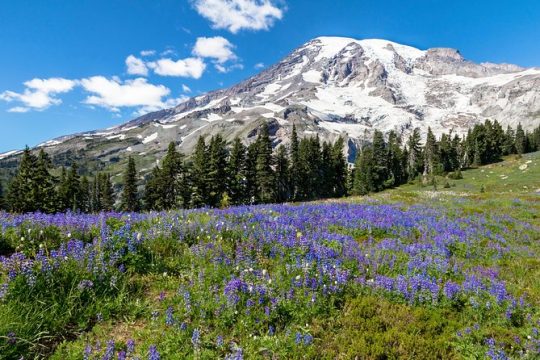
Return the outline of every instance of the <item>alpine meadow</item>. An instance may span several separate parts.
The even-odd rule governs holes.
[[[0,58],[0,184],[0,359],[103,360],[301,359],[374,360],[540,359],[540,54],[535,34],[540,33],[540,3],[526,0],[518,7],[501,1],[439,3],[423,0],[408,5],[396,0],[328,3],[297,0],[164,0],[75,2],[56,0],[42,3],[25,1],[0,3],[0,40],[5,56]]]

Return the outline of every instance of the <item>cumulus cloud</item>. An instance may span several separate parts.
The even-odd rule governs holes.
[[[265,66],[265,64],[261,62],[254,65],[255,70],[256,69],[263,69]]]
[[[212,26],[217,29],[226,29],[233,33],[236,33],[243,29],[250,30],[267,30],[273,25],[276,20],[282,19],[283,15],[283,9],[279,8],[272,0],[192,0],[194,7],[199,14],[211,22]]]
[[[26,87],[22,94],[11,91],[6,91],[0,94],[0,99],[9,102],[17,101],[23,104],[20,106],[16,106],[8,110],[11,112],[27,112],[31,110],[43,110],[52,105],[59,105],[62,101],[56,97],[56,95],[69,92],[77,85],[77,81],[61,78],[56,78],[42,79],[36,78],[24,83],[25,87]]]
[[[155,73],[162,76],[187,77],[197,79],[201,77],[207,65],[199,58],[188,58],[175,61],[169,58],[165,58],[156,61],[148,63],[148,67],[154,70]]]
[[[126,59],[125,62],[127,69],[128,74],[135,75],[147,76],[148,74],[148,69],[144,61],[138,58],[133,55],[129,55]]]
[[[241,70],[245,67],[241,64],[234,64],[230,66],[225,66],[218,63],[216,63],[215,66],[216,70],[220,73],[227,73],[229,72],[237,69]]]
[[[210,58],[215,59],[218,63],[222,63],[226,62],[230,60],[236,60],[237,58],[233,51],[234,45],[232,44],[225,38],[220,36],[214,37],[198,37],[196,43],[192,51],[193,55],[204,58]]]
[[[151,56],[155,55],[156,53],[156,51],[154,50],[144,50],[140,52],[140,55],[144,57]]]
[[[191,88],[184,84],[182,84],[182,91],[186,93],[190,93],[192,91]]]
[[[87,97],[84,101],[85,104],[100,106],[108,109],[112,111],[118,111],[122,107],[142,107],[160,109],[167,106],[162,99],[170,94],[170,90],[166,87],[162,85],[154,85],[147,82],[147,79],[142,78],[138,78],[131,80],[122,81],[118,79],[111,79],[101,76],[95,76],[90,78],[82,79],[80,82],[85,91],[95,94]]]

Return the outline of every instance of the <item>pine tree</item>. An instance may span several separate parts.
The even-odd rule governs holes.
[[[58,207],[58,200],[56,190],[56,183],[54,178],[49,171],[52,169],[52,163],[47,153],[42,149],[41,149],[36,161],[36,166],[33,177],[34,184],[33,185],[33,197],[36,210],[48,213],[52,213],[56,211]]]
[[[35,200],[35,189],[34,172],[37,160],[28,147],[27,146],[23,153],[16,176],[12,180],[9,187],[7,196],[11,211],[21,213],[37,211]]]
[[[208,205],[209,202],[207,190],[208,168],[208,154],[204,138],[201,136],[198,140],[193,156],[192,169],[192,183],[191,206],[196,208]]]
[[[373,136],[372,144],[373,158],[373,170],[372,174],[373,186],[375,191],[380,191],[388,186],[387,181],[389,179],[389,175],[387,151],[387,145],[384,139],[383,133],[375,129]]]
[[[181,190],[183,186],[181,182],[183,169],[183,156],[176,150],[176,146],[174,142],[171,142],[168,147],[168,150],[162,162],[159,185],[160,191],[160,199],[159,201],[161,209],[168,210],[175,208],[182,201],[181,196]]]
[[[248,146],[246,154],[246,189],[245,196],[246,204],[252,204],[256,202],[257,198],[257,173],[256,168],[258,153],[258,142],[253,142]]]
[[[430,128],[428,126],[428,131],[425,145],[424,146],[423,158],[424,162],[424,174],[423,172],[424,179],[424,183],[428,178],[432,178],[436,173],[439,163],[438,151],[436,138]]]
[[[320,180],[317,197],[322,198],[327,198],[332,197],[334,188],[335,175],[334,170],[332,159],[332,147],[329,143],[325,141],[322,145],[321,153],[320,157],[321,157],[320,167],[319,171],[320,175]]]
[[[273,163],[272,150],[272,146],[270,138],[268,124],[265,122],[261,128],[256,143],[257,143],[256,172],[256,199],[258,203],[270,203],[275,201],[274,184],[274,174],[272,168]]]
[[[80,186],[80,208],[81,212],[85,213],[89,213],[91,210],[90,200],[91,196],[91,186],[89,181],[87,177],[83,176],[81,179]]]
[[[246,148],[238,137],[234,140],[227,165],[227,187],[230,200],[233,205],[238,205],[243,203],[247,200],[245,199],[246,183]]]
[[[99,195],[101,206],[101,210],[106,211],[111,211],[114,209],[115,199],[115,195],[111,180],[110,174],[100,173],[101,179],[99,182]]]
[[[80,176],[78,172],[78,164],[75,162],[73,162],[65,178],[65,184],[64,186],[65,190],[64,197],[65,195],[64,201],[67,206],[66,206],[65,210],[70,210],[74,212],[80,210],[81,204],[81,197],[80,188],[81,190],[80,181]]]
[[[372,145],[366,145],[358,155],[355,164],[353,186],[352,193],[355,195],[365,195],[371,192],[376,191],[376,187],[374,183],[374,170],[375,166],[374,159],[374,155]]]
[[[148,177],[145,184],[144,195],[143,197],[144,207],[147,210],[160,210],[159,204],[160,200],[160,188],[159,188],[161,176],[161,170],[159,166],[155,166],[152,170],[151,174]]]
[[[517,154],[521,155],[525,153],[526,152],[527,142],[526,138],[525,133],[521,124],[520,122],[517,126],[515,134],[515,147]]]
[[[389,177],[386,183],[388,187],[397,186],[403,184],[406,180],[406,171],[403,165],[403,152],[401,148],[401,140],[397,135],[395,131],[390,131],[388,135],[388,142],[387,151],[388,163]]]
[[[289,201],[291,196],[291,191],[289,171],[289,161],[287,152],[286,148],[282,144],[277,148],[276,157],[275,175],[276,187],[276,201],[280,203],[283,202]]]
[[[345,157],[343,150],[345,146],[344,139],[340,136],[337,141],[333,144],[331,152],[332,164],[334,179],[329,180],[334,184],[333,188],[332,197],[341,197],[347,195],[347,179],[348,173],[347,160]]]
[[[227,189],[226,177],[227,178],[226,168],[227,164],[227,155],[226,144],[222,137],[219,134],[212,137],[208,149],[208,160],[207,186],[209,205],[213,207],[219,206],[223,197]]]
[[[291,183],[291,188],[292,198],[296,200],[298,199],[298,189],[301,182],[300,177],[300,169],[299,146],[299,142],[297,134],[296,126],[293,124],[292,132],[291,136],[290,155],[291,167],[290,171]]]
[[[408,180],[411,181],[415,179],[419,175],[422,170],[423,164],[421,142],[421,134],[419,128],[415,128],[409,138],[407,144],[408,151],[407,168]]]
[[[123,190],[121,196],[121,203],[120,207],[122,211],[135,212],[140,210],[140,203],[138,194],[137,179],[137,173],[135,161],[133,157],[129,156],[127,166],[125,170],[123,181]]]

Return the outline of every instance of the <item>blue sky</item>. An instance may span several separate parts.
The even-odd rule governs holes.
[[[275,63],[295,48],[317,36],[330,35],[363,38],[383,38],[423,49],[440,46],[457,48],[469,60],[513,63],[524,66],[540,66],[540,47],[538,41],[540,30],[540,1],[468,0],[364,1],[360,0],[54,0],[0,1],[0,152],[32,145],[64,134],[106,127],[127,121],[145,112],[174,105],[186,97],[231,85],[258,72],[262,67]]]

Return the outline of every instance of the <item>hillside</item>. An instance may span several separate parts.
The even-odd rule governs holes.
[[[131,357],[173,359],[257,358],[310,359],[362,358],[469,359],[473,358],[536,359],[540,355],[538,330],[540,294],[539,278],[540,234],[540,152],[463,172],[463,180],[450,180],[450,189],[412,184],[366,197],[313,203],[250,206],[143,214],[55,215],[30,214],[21,216],[1,214],[0,244],[7,257],[1,260],[0,279],[6,281],[0,294],[0,352],[10,358],[31,354],[60,359]],[[19,254],[8,250],[18,245]]]
[[[424,134],[429,126],[438,134],[452,130],[458,134],[463,134],[474,124],[489,118],[514,127],[521,122],[526,130],[540,125],[540,103],[536,100],[540,94],[540,70],[535,68],[524,69],[514,65],[485,63],[477,64],[467,60],[457,50],[442,48],[422,50],[388,41],[374,39],[362,40],[334,37],[319,37],[301,46],[281,61],[258,74],[232,87],[192,98],[174,108],[148,114],[117,127],[80,134],[69,135],[40,144],[52,155],[55,164],[69,165],[72,160],[80,161],[88,170],[105,169],[116,172],[117,166],[130,154],[139,157],[144,170],[148,171],[163,154],[169,142],[174,141],[183,153],[190,154],[198,137],[221,133],[229,143],[237,135],[247,143],[253,141],[258,127],[263,122],[269,122],[274,146],[287,142],[294,122],[302,136],[318,135],[324,140],[335,140],[339,135],[348,139],[345,149],[352,163],[359,144],[369,140],[374,129],[386,132],[393,130],[405,136],[415,127],[421,128]],[[4,172],[12,170],[18,151],[0,155],[0,167]]]

